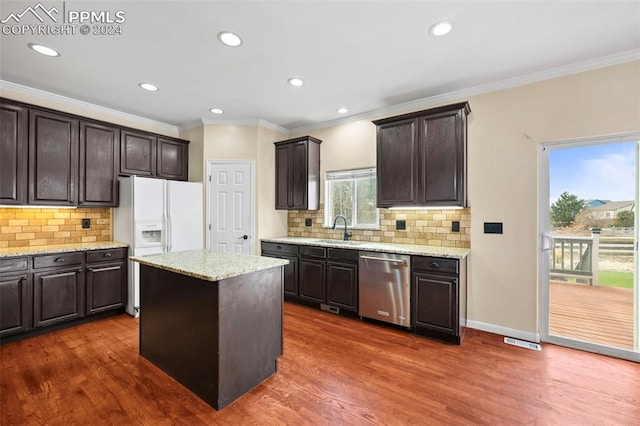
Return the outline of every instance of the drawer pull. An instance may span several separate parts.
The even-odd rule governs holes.
[[[63,263],[65,261],[64,258],[58,257],[60,258],[55,258],[54,261],[56,263]]]
[[[282,246],[278,245],[277,248],[279,250],[283,249],[282,248]]]
[[[440,265],[435,261],[432,261],[430,265],[431,267],[435,268],[439,268]]]
[[[104,252],[103,257],[107,257],[108,258],[112,257],[112,253],[105,253]]]

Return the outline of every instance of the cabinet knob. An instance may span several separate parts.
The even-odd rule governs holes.
[[[282,248],[279,244],[277,247],[278,250],[281,250]]]
[[[56,258],[55,257],[54,262],[58,263],[62,263],[64,262],[64,258]]]
[[[431,267],[435,268],[439,268],[439,264],[435,261],[432,261],[430,265]]]

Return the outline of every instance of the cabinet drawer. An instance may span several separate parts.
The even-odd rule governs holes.
[[[86,259],[87,263],[100,262],[104,262],[108,261],[125,259],[127,258],[128,248],[119,248],[117,249],[110,249],[90,251],[87,252]]]
[[[459,269],[459,261],[456,259],[450,259],[435,257],[412,257],[412,266],[414,271],[425,271],[443,273],[454,275],[458,275]]]
[[[291,254],[298,255],[298,247],[299,246],[295,245],[276,243],[262,242],[262,251],[265,252]]]
[[[74,252],[72,253],[61,253],[49,255],[41,256],[35,256],[33,259],[33,265],[34,269],[44,268],[51,267],[59,267],[73,265],[82,264],[84,259],[84,252]]]
[[[23,257],[19,258],[1,259],[0,262],[0,272],[9,272],[26,270],[28,266],[28,262],[27,257]]]
[[[335,260],[340,260],[352,262],[358,262],[358,250],[334,248],[327,248],[327,258]]]
[[[300,256],[307,257],[327,258],[326,257],[326,248],[322,247],[304,246],[300,246]]]

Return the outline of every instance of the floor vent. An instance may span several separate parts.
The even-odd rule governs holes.
[[[520,340],[508,337],[504,337],[504,343],[512,345],[529,349],[534,350],[540,351],[542,350],[541,345],[538,344]]]

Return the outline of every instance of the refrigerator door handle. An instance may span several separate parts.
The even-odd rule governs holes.
[[[167,222],[166,231],[166,252],[170,252],[171,250],[171,217],[167,215],[166,224]]]

